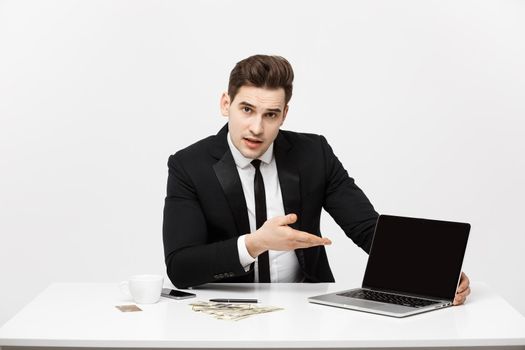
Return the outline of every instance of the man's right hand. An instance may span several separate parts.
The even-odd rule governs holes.
[[[288,225],[296,222],[297,218],[296,214],[287,214],[289,215],[275,217],[266,221],[258,230],[245,236],[245,242],[247,249],[250,255],[255,258],[267,250],[284,251],[288,251],[301,248],[307,248],[320,245],[329,245],[332,243],[328,238],[324,238],[288,227]]]

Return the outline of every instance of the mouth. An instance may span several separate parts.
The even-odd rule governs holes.
[[[259,147],[263,142],[264,141],[254,138],[248,137],[244,137],[243,140],[247,146],[251,149],[254,149]]]

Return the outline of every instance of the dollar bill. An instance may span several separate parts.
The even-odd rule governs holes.
[[[281,310],[284,308],[269,306],[261,306],[250,304],[244,304],[224,303],[200,301],[195,302],[190,304],[193,311],[205,313],[210,315],[217,319],[226,320],[232,320],[237,321],[253,315],[271,312]]]

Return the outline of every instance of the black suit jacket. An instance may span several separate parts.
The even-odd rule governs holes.
[[[247,208],[239,175],[226,139],[228,131],[227,124],[215,135],[204,139],[170,156],[168,163],[169,171],[164,211],[163,234],[165,261],[169,278],[176,287],[181,288],[212,282],[253,282],[253,268],[246,272],[239,262],[237,243],[238,236],[250,232]],[[281,130],[274,142],[274,152],[282,194],[285,213],[297,213],[298,219],[293,228],[321,236],[320,227],[321,208],[325,209],[352,240],[368,253],[378,215],[365,195],[348,175],[323,136]],[[295,250],[306,282],[334,282],[324,246]]]

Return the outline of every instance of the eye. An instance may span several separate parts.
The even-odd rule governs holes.
[[[244,106],[242,109],[242,111],[246,113],[250,113],[251,112],[251,108],[247,106]]]
[[[273,113],[268,113],[267,116],[268,117],[271,119],[273,119],[277,117],[277,114],[272,112]]]

